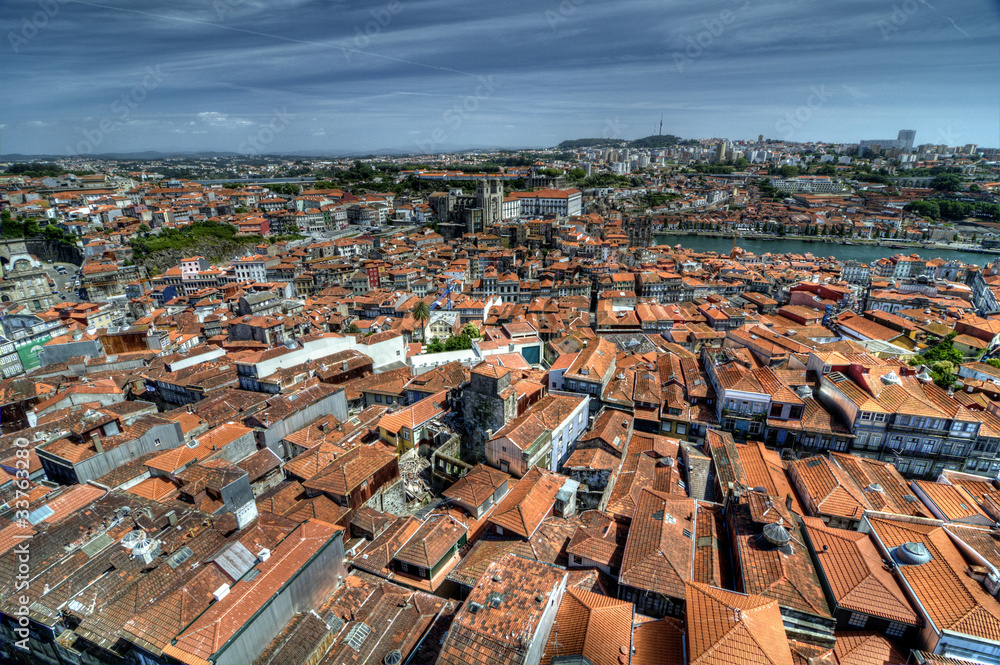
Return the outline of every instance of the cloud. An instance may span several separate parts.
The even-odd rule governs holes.
[[[4,90],[5,152],[57,153],[77,142],[86,118],[115,117],[114,103],[144,79],[146,67],[162,66],[163,79],[128,116],[128,124],[107,139],[108,150],[234,150],[282,107],[293,120],[268,146],[270,151],[415,149],[414,140],[438,130],[447,136],[440,146],[543,146],[600,132],[611,121],[630,137],[649,134],[664,113],[664,131],[688,137],[754,138],[804,102],[811,86],[825,85],[838,92],[823,106],[822,119],[800,129],[803,137],[853,142],[866,136],[892,135],[905,126],[930,140],[942,124],[951,124],[970,142],[994,146],[1000,74],[992,58],[1000,35],[997,7],[988,0],[956,0],[939,9],[923,5],[895,23],[891,4],[846,0],[830,5],[787,0],[693,3],[682,0],[620,0],[614,3],[519,0],[475,6],[453,0],[309,0],[190,2],[69,1],[17,52],[4,55],[0,86]],[[37,0],[8,0],[0,17],[0,34],[21,30],[21,18],[37,11]],[[142,49],[123,49],[120,34],[137,35]],[[494,82],[489,94],[477,94],[482,76]],[[691,60],[678,71],[677,54]],[[174,133],[180,127],[205,134]],[[886,37],[879,24],[893,28]]]

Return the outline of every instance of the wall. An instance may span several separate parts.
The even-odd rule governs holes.
[[[378,511],[395,515],[404,515],[406,511],[406,500],[404,483],[401,477],[398,480],[392,483],[385,485],[376,492],[364,505]]]
[[[74,465],[77,482],[81,484],[100,477],[144,454],[156,451],[163,451],[175,448],[183,443],[184,438],[180,423],[174,422],[168,424],[156,425],[148,429],[141,437],[86,459]],[[41,447],[37,452],[48,474],[51,466],[66,468],[67,462],[57,457],[51,456]],[[160,444],[156,445],[158,439]]]
[[[214,660],[215,665],[243,665],[253,662],[279,633],[296,613],[315,609],[338,588],[345,573],[344,566],[343,532],[337,532],[322,549],[293,576],[271,600],[246,622],[240,632],[225,645]]]
[[[102,346],[95,340],[82,340],[53,345],[47,345],[39,349],[38,357],[42,366],[46,366],[57,363],[64,362],[73,357],[83,355],[93,357],[102,355]]]
[[[332,415],[342,422],[348,419],[346,395],[345,390],[341,389],[280,420],[270,423],[267,429],[257,432],[257,438],[258,444],[266,446],[282,459],[287,459],[282,439],[304,427],[310,422],[324,415]]]

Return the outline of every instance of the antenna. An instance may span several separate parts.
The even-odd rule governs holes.
[[[659,133],[658,135],[662,136],[662,129],[663,119],[663,115],[661,112],[661,116],[659,126]]]

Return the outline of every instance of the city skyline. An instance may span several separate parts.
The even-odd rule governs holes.
[[[266,9],[241,0],[197,4],[146,4],[143,8],[68,0],[7,3],[0,22],[10,65],[0,75],[0,83],[10,92],[0,104],[0,153],[69,155],[145,151],[221,151],[255,153],[419,153],[481,148],[540,148],[583,137],[632,139],[656,133],[661,113],[664,132],[688,138],[772,139],[853,143],[871,136],[892,136],[901,126],[917,131],[917,143],[996,146],[999,75],[991,54],[1000,30],[995,4],[972,0],[940,8],[919,0],[881,7],[859,1],[827,9],[785,2],[759,6],[748,0],[732,0],[694,7],[674,3],[626,2],[607,7],[581,0],[468,8],[447,2],[386,1],[347,4],[291,0]]]

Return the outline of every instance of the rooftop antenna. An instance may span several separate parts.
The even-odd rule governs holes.
[[[659,126],[659,136],[662,136],[662,127],[663,119],[663,115],[661,112],[661,116]]]

